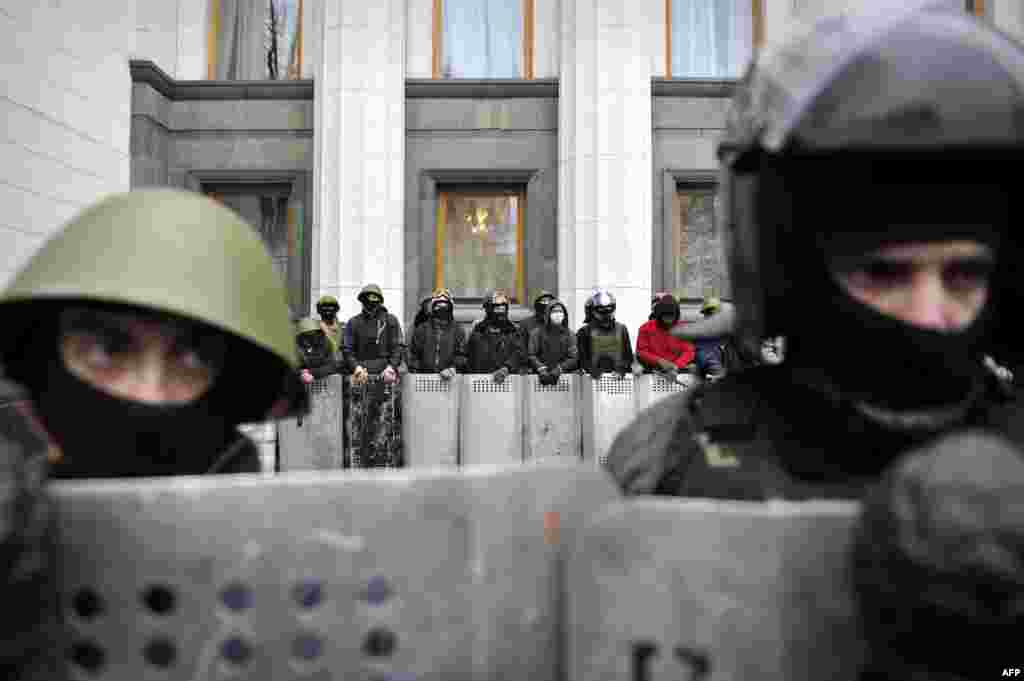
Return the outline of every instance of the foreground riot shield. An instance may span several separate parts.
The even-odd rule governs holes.
[[[522,387],[523,377],[513,375],[506,378],[503,383],[495,383],[490,374],[467,374],[462,376],[462,393],[460,405],[460,462],[465,465],[519,462],[523,461],[522,408]]]
[[[353,468],[396,468],[404,466],[402,435],[402,416],[399,384],[388,384],[378,375],[371,375],[364,385],[355,385],[349,377],[345,378],[349,396],[347,420],[348,448],[348,463]]]
[[[651,406],[673,395],[685,392],[687,388],[673,381],[668,380],[662,374],[652,373],[642,375],[636,378],[634,383],[635,397],[635,405],[638,412]]]
[[[580,456],[580,430],[578,401],[579,375],[563,374],[556,385],[541,385],[537,375],[523,376],[525,437],[524,442],[524,459],[529,461],[557,457],[579,460]]]
[[[436,374],[408,374],[402,381],[403,418],[402,429],[406,452],[406,464],[411,467],[419,467],[435,465],[454,466],[458,464],[459,429],[459,383],[462,378],[458,376],[446,381]]]
[[[586,517],[619,496],[612,482],[599,471],[548,464],[461,470],[296,472],[276,476],[246,475],[53,483],[60,525],[60,588],[72,637],[68,653],[77,678],[117,681],[218,679],[291,680],[407,679],[449,681],[453,679],[554,681],[558,677],[561,642],[561,547],[571,542]]]
[[[621,379],[614,375],[605,374],[597,381],[586,375],[580,378],[580,412],[583,458],[603,466],[609,449],[614,439],[632,420],[635,414],[634,385],[634,376],[628,375]]]
[[[603,510],[580,534],[568,560],[568,680],[573,681],[691,679],[714,681],[848,681],[856,678],[862,649],[854,616],[852,594],[845,577],[850,535],[858,505],[838,502],[758,503],[664,500],[632,500]]]
[[[238,429],[253,441],[259,451],[260,464],[262,472],[274,472],[277,465],[277,424],[272,421],[239,425]]]
[[[343,421],[343,398],[344,378],[336,374],[316,380],[307,386],[310,396],[310,413],[300,417],[279,421],[278,428],[280,467],[281,471],[314,469],[339,469],[344,467]]]

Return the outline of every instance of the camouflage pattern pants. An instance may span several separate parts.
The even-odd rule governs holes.
[[[387,384],[377,376],[371,376],[369,381],[361,386],[349,384],[347,424],[348,443],[347,452],[348,465],[354,468],[396,468],[404,466],[404,460],[401,436],[401,407],[400,390],[398,384]]]

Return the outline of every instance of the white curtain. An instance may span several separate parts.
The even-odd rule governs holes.
[[[522,39],[522,4],[520,0],[443,0],[444,6],[443,66],[442,75],[447,78],[522,78],[521,67]]]
[[[751,0],[672,0],[672,76],[676,78],[736,78],[741,75],[752,55],[752,35],[753,13]]]
[[[217,80],[253,80],[298,78],[298,63],[299,25],[298,0],[221,0],[220,34],[218,42]]]

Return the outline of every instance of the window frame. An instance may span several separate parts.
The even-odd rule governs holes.
[[[678,263],[675,257],[675,235],[676,225],[675,202],[678,192],[687,190],[710,191],[716,194],[721,190],[718,175],[712,171],[698,171],[674,169],[663,170],[662,185],[663,189],[662,206],[661,265],[660,282],[655,277],[655,282],[659,284],[655,290],[675,290]],[[728,268],[728,259],[724,258],[724,264]],[[687,301],[694,302],[688,298]]]
[[[986,18],[986,4],[985,0],[965,0],[965,9],[967,12],[972,14],[980,19]]]
[[[535,0],[521,0],[523,24],[522,29],[522,44],[521,48],[522,68],[519,78],[532,81],[535,77],[534,51],[535,29]],[[473,79],[451,79],[442,77],[444,25],[444,0],[433,0],[432,35],[432,80],[471,80]]]
[[[493,196],[500,195],[517,197],[516,254],[516,278],[514,291],[507,291],[512,297],[512,303],[516,305],[525,305],[526,288],[525,283],[525,232],[527,189],[524,187],[513,190],[495,184],[490,187],[485,183],[463,188],[455,188],[439,187],[437,194],[437,213],[435,223],[435,252],[434,289],[446,288],[444,273],[445,260],[444,256],[447,233],[448,207],[449,196]],[[456,297],[454,303],[476,302],[475,298]]]
[[[231,81],[220,81],[217,77],[217,59],[220,36],[221,0],[209,0],[208,4],[207,61],[207,80],[225,82]],[[276,81],[268,79],[263,79],[259,82],[279,82],[283,80],[302,80],[302,70],[304,59],[303,51],[305,34],[304,15],[304,0],[298,0],[297,14],[298,18],[297,41],[298,40],[296,61],[299,78],[291,79],[280,79]]]
[[[751,0],[752,12],[752,54],[755,56],[764,44],[765,22],[765,0]],[[665,0],[665,78],[670,79],[676,78],[672,75],[672,48],[673,44],[672,15],[672,6],[673,0]],[[687,76],[681,76],[675,79],[687,79]]]

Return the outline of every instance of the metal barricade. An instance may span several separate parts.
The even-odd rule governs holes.
[[[283,420],[278,423],[280,471],[312,469],[339,469],[344,467],[343,410],[343,399],[344,381],[342,376],[335,374],[315,381],[307,386],[310,396],[310,413],[301,417]]]
[[[635,403],[634,376],[628,375],[621,379],[613,375],[605,374],[597,381],[586,375],[580,377],[580,411],[583,458],[603,466],[610,447],[615,438],[632,420],[636,414]]]
[[[295,472],[274,476],[248,475],[61,482],[50,484],[61,528],[58,584],[72,639],[67,647],[73,677],[100,681],[220,679],[274,680],[415,679],[422,681],[525,679],[551,681],[560,678],[564,625],[561,558],[588,516],[620,495],[608,478],[596,470],[548,464],[544,466],[479,467],[466,470]]]
[[[623,679],[727,679],[733,681],[852,681],[857,675],[863,647],[846,578],[850,536],[859,506],[850,502],[752,503],[645,499],[616,504],[604,510],[583,531],[567,564],[567,668],[569,681],[619,681]]]
[[[522,376],[509,375],[503,383],[495,383],[490,374],[466,374],[461,377],[460,451],[460,463],[464,465],[523,462]]]
[[[688,388],[669,380],[660,374],[653,373],[641,375],[635,379],[635,404],[637,413],[653,405],[664,399],[686,391]]]
[[[402,381],[403,418],[402,429],[406,455],[406,465],[412,467],[440,465],[453,466],[458,465],[460,375],[446,381],[436,374],[407,374]]]
[[[579,460],[581,456],[580,441],[579,398],[579,375],[563,374],[556,385],[541,385],[537,375],[523,376],[524,402],[524,459],[528,461],[559,457]]]

